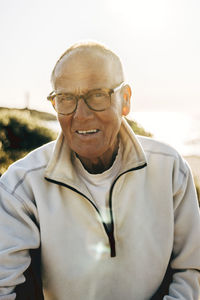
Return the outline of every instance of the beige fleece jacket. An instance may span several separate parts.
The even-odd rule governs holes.
[[[194,185],[189,167],[176,151],[169,146],[149,138],[136,137],[124,119],[120,133],[120,137],[124,148],[120,172],[110,188],[110,197],[109,206],[112,223],[108,226],[104,223],[92,197],[84,184],[77,175],[73,166],[72,154],[61,134],[57,141],[39,148],[11,166],[7,172],[2,176],[0,183],[0,299],[10,300],[15,298],[14,287],[23,282],[24,278],[23,274],[30,264],[30,258],[29,249],[36,249],[41,245],[42,274],[43,288],[45,300],[132,300],[150,300],[156,294],[168,269],[172,269],[173,275],[165,294],[158,299],[171,300],[199,300],[200,240],[200,217]]]

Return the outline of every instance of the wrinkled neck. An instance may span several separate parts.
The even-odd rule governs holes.
[[[89,173],[93,174],[97,174],[102,173],[110,168],[113,164],[115,160],[116,156],[118,152],[119,144],[119,139],[118,137],[116,141],[113,146],[114,147],[109,148],[106,152],[107,153],[103,153],[101,156],[89,159],[84,157],[81,157],[76,154],[76,155],[79,159],[84,167]]]

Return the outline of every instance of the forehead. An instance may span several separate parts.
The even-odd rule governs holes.
[[[114,63],[112,57],[104,54],[99,51],[85,49],[81,51],[74,51],[68,55],[64,56],[57,65],[54,71],[53,81],[55,88],[62,87],[64,88],[70,86],[80,88],[78,87],[89,89],[103,87],[113,87],[119,83],[119,77],[118,73],[116,69],[116,63]]]

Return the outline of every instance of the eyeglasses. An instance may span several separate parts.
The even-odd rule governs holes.
[[[111,95],[121,88],[124,84],[124,82],[123,81],[120,85],[113,89],[104,88],[91,90],[84,94],[77,96],[73,94],[69,93],[64,93],[56,91],[52,91],[47,98],[47,100],[51,101],[52,104],[54,108],[58,114],[67,115],[72,113],[76,111],[79,99],[82,98],[86,104],[91,110],[96,111],[103,111],[110,107],[111,103]]]

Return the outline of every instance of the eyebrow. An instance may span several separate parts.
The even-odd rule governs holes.
[[[93,88],[95,89],[90,89],[85,92],[80,93],[80,92],[78,93],[74,92],[76,93],[66,91],[64,90],[55,90],[52,92],[55,92],[57,94],[67,94],[78,95],[82,95],[87,94],[93,91],[109,90],[112,90],[112,88]]]

